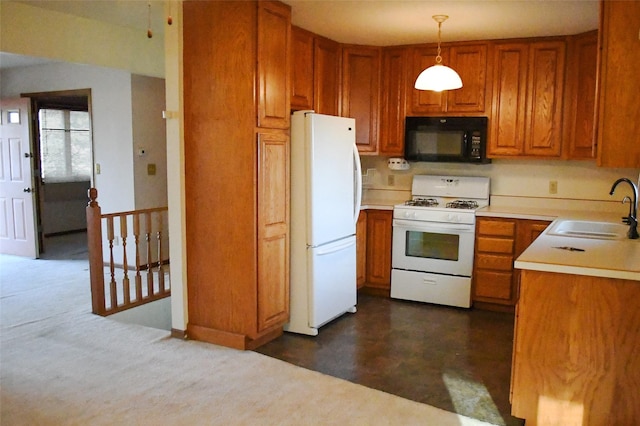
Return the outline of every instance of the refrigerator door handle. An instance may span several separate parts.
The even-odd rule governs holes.
[[[359,153],[355,142],[353,146],[355,169],[356,174],[355,179],[355,191],[356,195],[354,214],[354,224],[358,223],[357,222],[361,206],[362,192],[362,171]]]
[[[330,247],[324,248],[320,250],[317,251],[317,255],[321,256],[330,254],[341,251],[351,246],[355,245],[355,239],[350,238],[347,242],[337,245]]]

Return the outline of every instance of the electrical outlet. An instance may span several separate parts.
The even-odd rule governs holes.
[[[557,194],[558,188],[558,182],[554,180],[550,180],[552,181],[549,181],[549,194]]]
[[[389,186],[394,186],[395,184],[395,175],[388,175],[387,180],[388,187]]]

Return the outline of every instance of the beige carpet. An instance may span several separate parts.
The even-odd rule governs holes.
[[[87,261],[32,260],[0,255],[0,296],[1,344],[0,351],[1,425],[10,425],[278,425],[352,424],[359,425],[482,425],[488,424],[298,367],[252,352],[243,352],[207,344],[170,338],[165,331],[113,321],[90,314]]]

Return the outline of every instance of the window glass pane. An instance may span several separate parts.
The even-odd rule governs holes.
[[[40,131],[41,171],[43,179],[54,182],[63,182],[83,180],[89,180],[91,176],[92,165],[91,156],[91,138],[89,114],[84,111],[41,109],[39,113]]]

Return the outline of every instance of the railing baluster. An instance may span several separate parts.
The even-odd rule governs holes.
[[[152,221],[151,213],[147,212],[145,215],[146,232],[145,234],[147,245],[147,297],[151,297],[154,293],[154,283],[153,274],[151,238],[151,234],[153,226]]]
[[[140,269],[139,237],[140,232],[139,217],[139,213],[134,213],[132,218],[133,220],[133,229],[135,248],[135,265],[136,269],[135,282],[135,296],[136,301],[142,300],[142,289]]]
[[[126,245],[127,244],[126,240],[128,236],[127,221],[127,215],[123,214],[119,216],[120,220],[120,232],[122,240],[123,262],[123,271],[124,275],[123,280],[123,286],[124,304],[127,305],[130,303],[130,282],[128,276],[128,265]]]
[[[107,237],[109,244],[110,266],[109,264],[111,280],[110,281],[110,291],[111,309],[117,307],[117,291],[115,277],[115,270],[113,250],[114,234],[114,224],[113,217],[107,217]]]
[[[158,282],[159,286],[158,293],[165,293],[165,286],[164,273],[162,261],[162,241],[163,221],[162,212],[157,212],[158,222],[157,240],[158,250]]]

